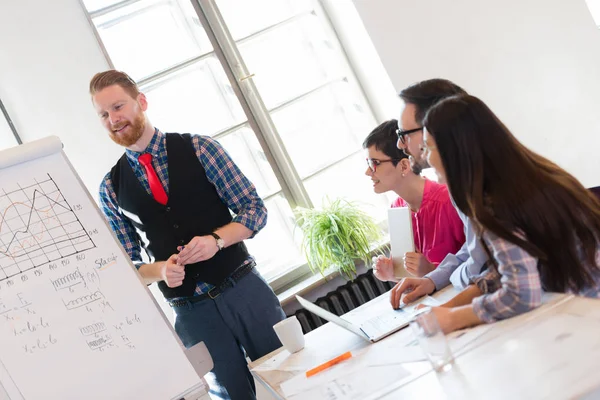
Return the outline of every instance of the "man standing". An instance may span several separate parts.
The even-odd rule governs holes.
[[[105,177],[100,187],[100,205],[109,223],[146,283],[156,283],[176,314],[175,329],[186,348],[204,340],[214,361],[214,380],[211,384],[211,394],[232,399],[255,399],[254,381],[248,369],[244,351],[253,361],[281,346],[271,326],[285,317],[276,296],[255,268],[254,259],[248,253],[243,240],[254,236],[266,224],[267,212],[252,183],[244,176],[219,143],[209,137],[185,134],[164,133],[153,127],[145,113],[148,105],[145,95],[139,91],[136,83],[124,72],[109,70],[95,75],[90,82],[90,93],[95,108],[111,139],[126,148],[125,153]],[[151,263],[142,263],[141,248],[146,251]]]
[[[398,308],[401,300],[408,303],[424,295],[429,294],[446,286],[451,283],[457,288],[462,289],[468,286],[472,278],[477,276],[485,270],[488,257],[481,245],[474,228],[466,216],[457,209],[458,214],[464,224],[466,241],[456,254],[448,254],[435,270],[427,274],[422,278],[407,278],[400,281],[391,291],[391,303],[394,308]],[[423,140],[423,121],[428,110],[439,101],[450,96],[466,93],[462,88],[448,80],[442,79],[431,79],[416,83],[402,90],[399,95],[404,105],[398,125],[397,135],[398,135],[397,147],[402,150],[408,155],[412,165],[419,170],[430,167],[422,154]]]

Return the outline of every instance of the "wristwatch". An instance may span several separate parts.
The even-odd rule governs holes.
[[[223,249],[225,247],[225,243],[223,239],[218,235],[214,232],[210,234],[210,235],[214,237],[216,241],[217,246],[219,251]]]

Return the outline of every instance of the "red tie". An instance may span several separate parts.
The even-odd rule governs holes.
[[[166,193],[152,165],[152,155],[148,153],[140,155],[138,159],[141,165],[145,168],[146,174],[152,194],[155,200],[163,205],[167,205],[168,198]]]

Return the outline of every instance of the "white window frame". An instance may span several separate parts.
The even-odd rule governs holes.
[[[247,118],[245,122],[235,125],[213,135],[216,140],[245,125],[249,125],[254,132],[282,189],[262,197],[265,201],[282,193],[292,209],[297,206],[312,208],[313,204],[302,182],[322,172],[342,160],[356,154],[355,152],[333,162],[304,178],[300,178],[271,118],[270,113],[330,84],[328,82],[280,105],[269,111],[263,102],[247,68],[216,4],[216,0],[190,0],[193,7],[213,47],[212,51],[185,61],[139,80],[138,85],[142,87],[214,54],[218,58]],[[381,105],[381,96],[376,93],[380,88],[367,85],[358,78],[353,61],[344,46],[344,42],[337,31],[334,19],[328,13],[335,12],[333,4],[327,0],[319,0],[317,3],[322,14],[326,16],[330,25],[342,47],[341,49],[350,67],[350,73],[361,91],[367,105],[377,121],[393,117]],[[307,264],[303,263],[269,280],[269,284],[278,293],[313,275]],[[126,0],[96,11],[88,12],[82,0],[80,1],[109,65],[114,69],[114,65],[93,22],[93,18],[133,4],[141,0]],[[258,32],[237,41],[239,42],[254,37]],[[287,22],[282,21],[266,29],[271,29]],[[396,97],[391,89],[388,94],[388,98]],[[386,82],[389,91],[392,83]]]

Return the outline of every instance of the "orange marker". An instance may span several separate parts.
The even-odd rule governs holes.
[[[310,377],[320,372],[333,366],[334,365],[339,363],[352,357],[352,356],[351,352],[346,352],[341,355],[322,364],[314,368],[307,371],[306,373],[306,377]]]

